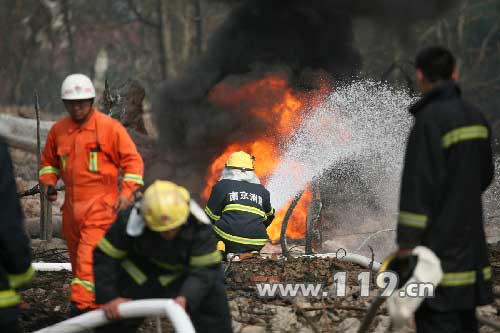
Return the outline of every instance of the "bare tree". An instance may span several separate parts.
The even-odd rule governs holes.
[[[70,0],[61,0],[61,4],[62,14],[65,31],[67,36],[68,46],[69,68],[70,72],[75,72],[75,54],[73,34],[72,32],[70,20],[71,20],[70,15]]]

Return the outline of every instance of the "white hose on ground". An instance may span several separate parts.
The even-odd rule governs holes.
[[[71,271],[71,263],[32,263],[32,265],[35,271],[42,271],[53,272],[60,271],[64,270]]]
[[[361,266],[365,268],[369,268],[370,267],[370,263],[372,262],[370,258],[358,254],[350,253],[346,253],[345,256],[337,256],[337,253],[325,253],[323,254],[316,254],[312,256],[314,257],[327,258],[337,258],[338,260],[353,263]],[[379,269],[381,265],[382,264],[376,261],[373,261],[372,270],[377,273]]]
[[[177,332],[195,333],[194,328],[186,312],[176,303],[171,299],[144,299],[123,303],[119,305],[119,312],[122,318],[127,319],[142,317],[157,316],[167,316]],[[33,333],[74,333],[95,328],[111,322],[106,317],[103,310],[95,310],[67,320],[40,330]]]
[[[52,272],[66,270],[71,271],[71,263],[31,263],[36,271],[45,271]],[[370,258],[358,254],[350,253],[345,254],[347,255],[338,258],[341,261],[351,262],[352,263],[357,264],[365,268],[369,268],[371,262]],[[326,253],[324,254],[318,254],[312,255],[314,257],[337,258],[337,254],[338,253]],[[374,260],[372,269],[377,272],[382,264]],[[310,255],[303,255],[309,257]]]

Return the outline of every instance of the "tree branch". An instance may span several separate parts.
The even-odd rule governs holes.
[[[140,13],[133,0],[127,0],[128,8],[132,11],[139,21],[151,27],[159,29],[161,27],[159,22],[156,22],[150,19],[145,17],[142,13]]]
[[[499,28],[498,23],[497,23],[493,25],[484,39],[481,45],[480,51],[474,66],[474,70],[477,70],[483,61],[485,56],[487,47],[489,43]]]

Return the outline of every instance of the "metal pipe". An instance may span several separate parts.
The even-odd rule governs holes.
[[[294,210],[304,191],[304,189],[296,194],[288,209],[282,222],[280,238],[280,242],[282,251],[282,255],[287,256],[288,256],[288,250],[286,238],[286,234],[288,223],[289,220]]]
[[[315,240],[319,241],[320,247],[321,249],[322,239],[322,234],[320,222],[321,216],[322,204],[319,185],[319,181],[314,179],[311,183],[312,196],[312,200],[310,205],[309,205],[307,218],[306,219],[305,253],[309,255],[313,254],[313,243]]]
[[[122,303],[118,307],[120,315],[123,319],[127,319],[154,316],[167,316],[173,325],[176,332],[195,333],[194,327],[188,316],[181,306],[176,303],[171,299],[146,299]],[[106,317],[103,310],[99,309],[81,315],[58,323],[43,329],[33,332],[36,333],[54,333],[59,332],[70,333],[74,333],[95,328],[111,322]]]

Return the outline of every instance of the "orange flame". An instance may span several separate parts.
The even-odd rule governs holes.
[[[264,123],[273,135],[264,134],[260,135],[253,133],[245,140],[233,143],[226,147],[223,153],[212,162],[207,174],[206,186],[201,195],[203,200],[207,201],[212,188],[219,179],[227,159],[231,153],[242,150],[256,157],[255,166],[255,172],[264,185],[280,161],[279,144],[286,142],[290,138],[301,123],[311,106],[319,102],[318,96],[327,89],[311,92],[295,92],[289,87],[286,77],[275,74],[269,74],[256,81],[249,81],[237,86],[222,82],[212,89],[209,98],[212,103],[222,108],[237,109],[242,105],[248,106],[250,113]],[[291,238],[301,238],[305,237],[307,209],[312,197],[310,190],[306,190],[295,208],[288,224],[287,236]],[[281,225],[289,203],[277,213],[274,220],[267,230],[269,236],[272,241],[280,240]]]

